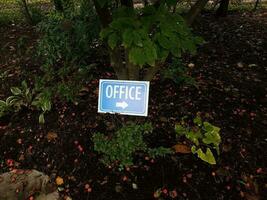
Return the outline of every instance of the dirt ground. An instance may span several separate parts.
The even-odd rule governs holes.
[[[156,190],[162,189],[162,199],[197,200],[233,200],[238,199],[255,200],[267,200],[267,44],[267,9],[255,12],[231,12],[227,18],[217,19],[211,14],[205,13],[197,22],[194,32],[205,39],[205,44],[199,48],[197,56],[185,56],[183,62],[190,67],[189,73],[194,77],[198,87],[177,85],[170,81],[162,81],[159,75],[151,84],[149,106],[149,116],[145,118],[138,118],[139,123],[149,121],[153,123],[154,129],[152,136],[146,140],[152,148],[159,145],[170,147],[176,143],[175,137],[174,126],[184,116],[194,117],[199,111],[204,119],[221,128],[222,140],[221,153],[217,158],[217,165],[211,166],[207,164],[190,154],[178,154],[159,159],[151,159],[142,154],[136,155],[136,162],[135,166],[125,171],[117,171],[112,168],[105,168],[99,161],[98,155],[94,152],[91,137],[96,132],[112,131],[111,124],[118,125],[128,117],[101,114],[97,114],[97,100],[98,78],[111,78],[114,74],[106,73],[105,63],[97,63],[99,67],[95,78],[86,87],[88,92],[82,95],[82,100],[77,105],[64,103],[57,101],[53,104],[53,109],[47,116],[47,122],[43,125],[38,125],[38,113],[27,110],[18,113],[10,118],[0,120],[0,172],[6,172],[13,168],[36,169],[47,174],[57,173],[65,182],[60,192],[62,196],[69,195],[75,200],[113,200],[142,200],[155,199],[153,195]],[[27,77],[27,70],[33,72],[38,69],[39,65],[33,54],[38,36],[33,27],[21,24],[15,24],[0,27],[0,99],[10,95],[9,87],[19,84],[21,80]],[[55,137],[50,141],[47,136],[52,133]],[[15,165],[10,166],[11,159]]]

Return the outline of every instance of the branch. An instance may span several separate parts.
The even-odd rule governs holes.
[[[161,63],[159,62],[155,64],[155,66],[148,68],[146,72],[144,72],[143,80],[150,81],[152,80],[155,75],[160,69],[164,64],[165,63]]]
[[[99,17],[101,24],[104,28],[108,26],[111,23],[112,19],[111,13],[109,9],[108,8],[107,4],[102,7],[99,4],[97,0],[93,0],[93,1],[97,14]]]

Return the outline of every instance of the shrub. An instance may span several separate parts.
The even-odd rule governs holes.
[[[38,45],[37,51],[38,57],[42,58],[43,63],[41,68],[43,75],[36,78],[37,82],[36,83],[38,90],[42,90],[42,88],[50,88],[50,90],[55,96],[57,95],[63,97],[69,101],[74,101],[76,95],[83,84],[91,78],[90,71],[90,60],[96,39],[99,32],[98,22],[95,15],[94,10],[90,2],[82,1],[78,10],[70,10],[63,13],[61,12],[56,12],[50,13],[44,21],[39,24],[39,30],[43,35]]]
[[[93,137],[94,147],[95,151],[102,154],[102,162],[107,165],[118,163],[119,165],[119,169],[123,169],[124,167],[133,165],[133,155],[138,151],[146,152],[149,156],[154,157],[159,156],[163,156],[172,152],[170,149],[162,147],[152,149],[148,147],[143,139],[143,134],[148,134],[152,132],[152,124],[147,124],[139,125],[133,124],[124,126],[120,129],[110,138],[101,133],[96,133]]]

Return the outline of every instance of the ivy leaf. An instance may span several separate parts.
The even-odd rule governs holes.
[[[108,44],[111,49],[114,49],[116,47],[119,40],[119,38],[117,34],[116,33],[112,33],[109,37],[108,40]]]
[[[178,136],[182,136],[185,135],[186,131],[186,127],[185,129],[182,125],[179,124],[176,124],[175,127],[175,131]]]
[[[204,153],[201,149],[198,149],[196,152],[199,158],[206,162],[209,162],[207,163],[214,165],[212,164],[216,164],[216,161],[213,154],[209,148],[208,147],[206,153]]]
[[[200,126],[202,125],[202,121],[201,117],[197,116],[198,117],[194,118],[193,122],[195,123],[193,124],[198,124],[196,125]]]
[[[206,144],[214,144],[215,146],[219,146],[220,142],[221,142],[221,138],[219,132],[220,132],[220,128],[212,125],[210,123],[206,122],[203,123],[203,124],[206,131],[207,132],[203,135],[205,136],[202,141]]]

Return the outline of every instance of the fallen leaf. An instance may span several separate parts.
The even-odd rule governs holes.
[[[259,196],[254,194],[252,195],[248,193],[244,193],[244,196],[246,200],[259,200],[260,199]]]
[[[172,147],[176,153],[183,153],[184,154],[191,153],[191,148],[189,146],[182,144],[177,144]]]
[[[48,132],[48,134],[46,136],[47,140],[50,141],[57,139],[58,136],[57,133],[53,132]]]
[[[64,182],[63,178],[62,178],[58,176],[56,179],[56,184],[58,185],[62,185]]]

